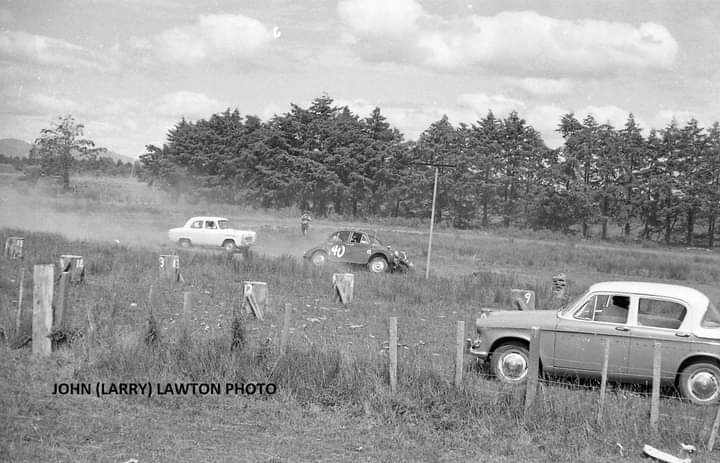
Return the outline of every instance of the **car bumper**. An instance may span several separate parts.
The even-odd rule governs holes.
[[[471,339],[466,339],[465,346],[465,352],[469,355],[471,355],[482,361],[486,361],[490,355],[488,351],[481,344],[479,340],[472,341]]]

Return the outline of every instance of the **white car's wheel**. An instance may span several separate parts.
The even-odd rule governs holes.
[[[716,364],[703,362],[699,362],[690,365],[681,372],[679,380],[679,387],[683,396],[694,403],[703,405],[716,403],[720,401],[720,369]]]
[[[526,380],[529,364],[529,353],[527,348],[519,344],[506,344],[499,347],[492,353],[491,364],[493,372],[499,380],[506,383],[517,384],[524,382]]]
[[[226,251],[231,252],[235,250],[236,248],[235,242],[232,240],[228,239],[223,243],[223,247]]]
[[[369,261],[368,266],[369,270],[374,273],[382,273],[387,271],[389,267],[387,260],[383,257],[378,256],[373,258]]]
[[[192,246],[191,241],[188,239],[180,239],[178,242],[179,246],[184,248],[188,248]]]
[[[312,254],[311,258],[311,262],[315,265],[317,266],[321,266],[327,263],[327,255],[325,252],[321,251],[317,251]]]

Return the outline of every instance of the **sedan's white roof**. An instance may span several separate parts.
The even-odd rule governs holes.
[[[198,217],[193,217],[188,220],[189,221],[204,220],[211,220],[215,221],[228,220],[228,219],[224,217],[210,216],[196,216]]]
[[[673,298],[685,301],[694,306],[699,307],[704,307],[708,304],[709,300],[707,296],[698,290],[684,286],[660,283],[644,282],[608,281],[594,284],[589,288],[589,292],[616,292],[643,295],[648,295]]]

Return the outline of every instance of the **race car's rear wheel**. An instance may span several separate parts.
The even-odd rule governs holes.
[[[192,246],[191,241],[188,239],[180,239],[178,242],[179,246],[184,248],[188,248]]]
[[[376,256],[371,259],[368,263],[368,267],[371,272],[376,273],[382,273],[388,271],[389,266],[387,261],[384,257]]]
[[[687,366],[681,373],[679,379],[679,385],[682,395],[689,400],[694,403],[703,405],[717,403],[720,399],[720,367],[714,363],[698,362]]]
[[[314,265],[319,266],[321,266],[327,263],[328,258],[327,254],[323,251],[315,251],[311,256],[311,261]]]

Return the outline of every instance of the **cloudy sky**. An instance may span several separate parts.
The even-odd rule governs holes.
[[[364,117],[376,105],[410,140],[446,113],[453,123],[474,122],[491,110],[502,116],[514,109],[541,133],[549,146],[560,144],[555,129],[562,114],[572,111],[581,118],[589,113],[620,128],[631,111],[645,128],[665,126],[674,116],[681,124],[693,116],[705,127],[720,118],[720,2],[713,0],[585,0],[237,0],[0,0],[0,138],[15,137],[31,142],[59,115],[70,113],[86,125],[86,135],[99,145],[129,156],[143,154],[145,144],[162,144],[168,129],[183,116],[190,119],[205,118],[228,107],[266,119],[288,111],[290,102],[306,107],[312,99],[325,93]]]

